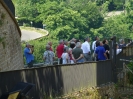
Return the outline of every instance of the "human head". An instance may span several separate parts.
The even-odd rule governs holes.
[[[70,44],[70,48],[72,48],[72,50],[75,46],[75,42],[71,42]]]
[[[99,37],[97,36],[93,39],[96,41],[100,40],[99,39]]]
[[[86,41],[90,42],[90,38],[88,37],[86,37],[85,40]]]
[[[108,40],[106,39],[104,39],[102,43],[104,44],[108,44]]]
[[[100,42],[100,46],[103,46],[103,44],[101,40]]]
[[[75,43],[80,42],[80,40],[78,39],[76,39]]]
[[[59,44],[63,44],[63,40],[61,40],[60,39]]]
[[[79,42],[77,42],[76,45],[77,48],[81,48],[81,43]]]
[[[64,45],[68,45],[68,41],[64,41]]]
[[[76,39],[74,37],[71,41],[76,43]]]
[[[119,41],[121,45],[122,44],[124,43],[124,39],[120,39]]]
[[[100,46],[100,41],[96,41],[96,47]]]
[[[49,50],[50,49],[50,45],[46,45],[46,50]]]
[[[26,43],[26,47],[29,48],[32,46],[28,43]]]
[[[50,42],[52,41],[48,42],[48,45],[52,46],[52,42]]]

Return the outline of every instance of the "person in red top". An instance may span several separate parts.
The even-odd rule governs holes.
[[[63,40],[61,40],[60,39],[59,44],[56,49],[56,53],[58,58],[58,65],[61,64],[62,64],[62,62],[61,57],[64,50],[64,47]]]
[[[48,42],[48,45],[50,45],[50,51],[54,51],[52,49],[52,42]]]

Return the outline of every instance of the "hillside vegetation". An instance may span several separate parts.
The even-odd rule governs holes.
[[[115,35],[119,38],[133,38],[133,0],[126,1],[122,0],[13,0],[14,3],[16,8],[16,16],[18,17],[18,21],[21,26],[24,22],[27,26],[31,26],[31,21],[33,22],[33,26],[39,27],[43,27],[43,24],[46,24],[46,28],[49,32],[50,33],[48,37],[42,38],[41,40],[31,41],[31,42],[35,47],[35,54],[37,61],[38,62],[42,61],[42,55],[45,50],[45,46],[48,41],[53,41],[54,44],[53,47],[55,49],[59,39],[65,39],[70,40],[71,38],[75,38],[83,40],[86,36],[90,36],[92,39],[94,36],[98,36],[101,38],[109,38]],[[115,11],[118,10],[124,10],[124,13],[119,15],[115,16],[105,19],[107,12],[111,11]]]

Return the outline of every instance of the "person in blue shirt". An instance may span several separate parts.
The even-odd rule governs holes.
[[[29,68],[32,67],[33,67],[33,63],[34,59],[32,46],[31,45],[27,43],[26,46],[26,48],[24,50],[24,55],[26,59],[26,62]]]
[[[97,59],[98,61],[103,60],[109,59],[108,58],[106,54],[106,52],[103,46],[103,43],[101,41],[100,44],[96,49],[95,53],[97,57]]]

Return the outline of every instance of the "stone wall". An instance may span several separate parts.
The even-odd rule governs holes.
[[[21,47],[21,33],[17,23],[10,11],[11,10],[8,10],[3,1],[0,1],[0,71],[5,71],[19,69],[23,67],[23,59]]]

